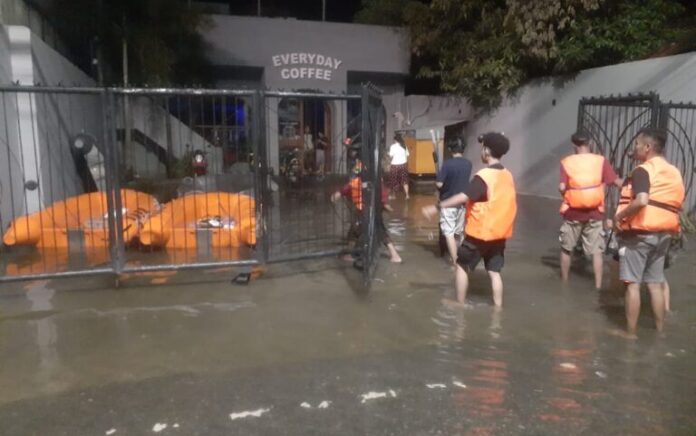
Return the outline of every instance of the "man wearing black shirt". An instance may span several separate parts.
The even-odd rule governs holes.
[[[436,185],[439,190],[439,200],[444,201],[459,193],[463,193],[467,190],[471,174],[472,164],[469,160],[463,157],[463,153],[465,146],[464,142],[460,138],[457,142],[451,145],[452,158],[445,160],[437,174],[436,181]],[[447,247],[453,264],[456,263],[457,253],[457,248],[460,242],[463,231],[464,221],[464,207],[460,205],[449,208],[443,208],[440,212],[440,230],[446,241]]]
[[[468,287],[468,271],[472,271],[483,258],[491,282],[494,303],[497,308],[502,307],[503,285],[500,273],[504,264],[504,252],[506,241],[512,236],[513,226],[517,208],[514,181],[511,173],[501,165],[500,159],[509,149],[509,140],[500,133],[489,132],[481,136],[478,141],[482,143],[481,160],[488,166],[480,171],[472,180],[466,191],[455,195],[437,205],[423,207],[423,214],[430,220],[440,209],[459,205],[467,204],[466,239],[458,251],[455,277],[457,296],[455,302],[445,300],[448,304],[465,307]]]

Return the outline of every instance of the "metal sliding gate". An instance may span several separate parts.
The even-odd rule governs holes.
[[[656,93],[632,95],[584,98],[580,100],[578,112],[578,128],[587,131],[593,140],[596,151],[607,157],[621,176],[629,175],[635,164],[630,154],[634,140],[639,130],[644,127],[663,128],[668,135],[665,157],[681,171],[686,189],[685,212],[696,212],[696,191],[694,174],[696,170],[696,103],[662,103]],[[618,197],[614,188],[608,194],[608,207],[615,208]]]
[[[345,138],[362,139],[363,181],[368,202],[362,217],[364,231],[355,248],[363,252],[365,286],[374,272],[377,258],[374,254],[379,188],[379,153],[384,144],[384,123],[379,93],[366,87],[360,95],[346,95],[238,90],[28,87],[0,86],[0,225],[3,231],[3,246],[0,252],[0,281],[81,276],[100,273],[118,274],[228,266],[250,268],[258,264],[331,256],[350,250],[348,231],[357,218],[348,201],[331,201],[331,195],[347,183],[351,173],[350,154],[344,144]]]

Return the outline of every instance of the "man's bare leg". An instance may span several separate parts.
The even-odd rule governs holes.
[[[385,244],[387,247],[390,254],[390,261],[393,263],[402,263],[402,259],[399,254],[395,247],[395,245],[390,241]]]
[[[648,283],[647,286],[650,293],[651,299],[651,303],[655,321],[656,328],[659,332],[663,331],[664,324],[665,310],[665,303],[663,291],[664,291],[663,283]]]
[[[403,187],[405,194],[405,199],[407,199],[407,201],[410,197],[409,196],[409,184],[407,183],[403,185]]]
[[[627,322],[627,333],[629,337],[636,337],[637,325],[640,309],[641,302],[640,301],[640,283],[628,283],[625,295],[625,310]]]
[[[561,277],[563,282],[566,283],[568,282],[569,271],[571,263],[571,255],[563,250],[561,250],[560,257]]]
[[[487,271],[490,278],[493,296],[494,303],[497,308],[502,307],[503,299],[503,283],[502,278],[499,272]]]
[[[464,268],[461,265],[457,264],[455,266],[455,282],[457,302],[463,305],[466,305],[466,297],[468,289],[469,284],[468,275]]]
[[[595,289],[600,290],[602,286],[603,264],[603,253],[599,252],[593,254],[593,267],[595,282]]]
[[[458,249],[457,251],[458,244],[454,234],[450,235],[446,235],[445,238],[448,250],[453,263],[454,264],[456,264],[457,254]]]
[[[669,283],[665,280],[662,284],[663,297],[665,305],[665,309],[666,313],[671,311],[670,306],[670,288]]]

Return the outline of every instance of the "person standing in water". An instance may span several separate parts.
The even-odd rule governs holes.
[[[429,220],[443,208],[466,205],[466,214],[465,239],[457,254],[455,273],[456,301],[444,300],[448,304],[466,308],[466,296],[469,284],[468,272],[472,271],[483,258],[491,283],[495,307],[502,307],[503,299],[503,282],[500,273],[504,265],[504,254],[506,242],[512,235],[517,210],[516,193],[513,175],[501,164],[500,159],[508,152],[510,145],[508,139],[500,133],[490,132],[479,137],[479,141],[482,145],[481,160],[487,167],[477,172],[465,193],[459,193],[437,204],[424,207],[422,212]]]
[[[399,134],[395,134],[394,138],[395,142],[390,147],[388,154],[391,158],[390,177],[390,189],[396,193],[403,187],[405,198],[409,200],[409,185],[407,164],[409,153],[402,136]]]
[[[439,201],[444,201],[457,194],[465,192],[468,187],[472,169],[472,163],[463,156],[465,145],[462,139],[458,139],[448,147],[452,153],[452,157],[444,161],[436,177],[436,185],[439,191]],[[443,208],[440,212],[440,229],[446,243],[452,262],[456,266],[457,251],[463,235],[464,225],[464,207],[460,205],[455,207]]]
[[[682,177],[678,169],[669,163],[663,156],[667,135],[663,130],[646,128],[640,131],[634,140],[633,157],[640,163],[622,188],[618,208],[613,220],[614,231],[618,232],[619,248],[619,279],[626,283],[625,306],[627,325],[625,334],[627,338],[633,339],[637,337],[637,324],[641,306],[640,289],[641,282],[646,284],[650,294],[656,329],[661,332],[664,326],[665,304],[664,298],[666,280],[664,274],[665,258],[671,244],[672,237],[680,232],[680,212],[684,201],[685,189]]]
[[[575,153],[561,160],[559,191],[564,198],[559,212],[563,217],[563,223],[560,229],[560,240],[561,250],[560,257],[561,277],[563,282],[567,282],[571,263],[571,256],[579,240],[581,240],[584,254],[592,257],[595,285],[595,289],[601,289],[603,269],[603,254],[605,249],[604,232],[604,217],[605,185],[615,184],[619,188],[623,182],[616,174],[606,158],[591,151],[589,136],[584,132],[576,132],[571,138]]]

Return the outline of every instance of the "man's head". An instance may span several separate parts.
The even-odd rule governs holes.
[[[575,147],[579,148],[582,147],[590,147],[590,138],[587,132],[581,130],[574,133],[571,137],[571,141]]]
[[[634,159],[643,162],[654,156],[663,154],[666,144],[667,135],[665,131],[661,129],[649,128],[643,128],[638,133],[634,140],[633,155]]]
[[[503,134],[495,132],[489,132],[479,136],[478,140],[482,145],[481,158],[482,162],[487,164],[492,159],[499,159],[509,151],[510,144],[508,139]]]
[[[466,146],[466,143],[464,139],[458,137],[447,145],[449,149],[452,154],[461,154],[463,153]]]

